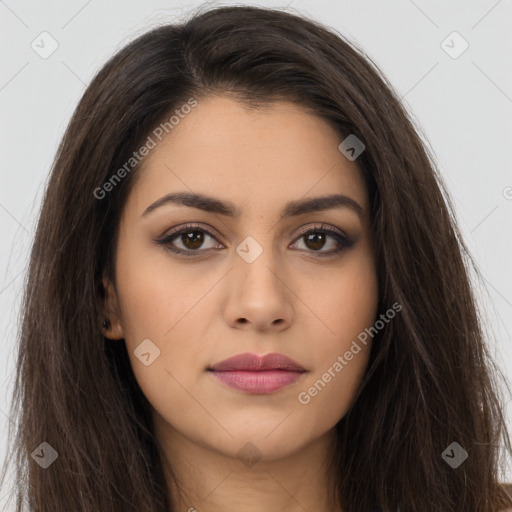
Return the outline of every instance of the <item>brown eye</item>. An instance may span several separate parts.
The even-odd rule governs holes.
[[[314,232],[307,235],[304,235],[306,246],[314,250],[318,250],[322,248],[326,241],[326,237],[325,233]]]
[[[208,240],[216,241],[216,238],[212,234],[198,226],[185,226],[183,229],[174,231],[157,241],[160,244],[166,246],[169,250],[178,254],[189,255],[191,256],[198,255],[213,248],[221,248],[221,245],[210,242],[210,246],[204,247]]]
[[[354,240],[350,239],[337,230],[323,225],[321,227],[310,229],[302,233],[295,245],[302,241],[304,246],[306,247],[306,252],[318,253],[315,256],[332,256],[354,245]],[[327,250],[321,250],[327,247]]]
[[[207,252],[211,249],[220,249],[224,247],[219,243],[215,244],[216,237],[206,230],[199,226],[191,225],[174,231],[165,236],[161,239],[155,241],[164,246],[170,251],[180,255],[189,256],[199,256]],[[334,256],[345,249],[351,247],[355,242],[342,234],[342,232],[322,225],[322,227],[315,228],[304,231],[293,245],[302,243],[305,248],[299,247],[300,250],[315,254],[315,256],[322,257]],[[206,246],[209,238],[211,240],[210,247]]]
[[[195,250],[199,249],[204,242],[204,233],[200,230],[194,230],[192,231],[188,231],[180,235],[180,240],[186,248],[191,250]]]

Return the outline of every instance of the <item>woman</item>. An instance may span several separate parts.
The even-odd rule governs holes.
[[[469,278],[474,265],[461,238],[449,199],[433,162],[391,86],[366,56],[328,28],[288,13],[252,7],[222,7],[195,15],[186,24],[157,27],[125,47],[102,68],[81,99],[58,150],[41,213],[31,258],[23,312],[15,401],[19,424],[13,452],[19,477],[17,512],[26,504],[34,511],[314,510],[319,511],[499,511],[512,504],[499,479],[501,445],[510,451],[495,367],[486,349]]]

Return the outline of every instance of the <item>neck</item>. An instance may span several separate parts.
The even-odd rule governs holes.
[[[239,457],[232,457],[207,446],[196,444],[173,429],[156,413],[154,425],[157,437],[164,451],[165,458],[172,471],[166,470],[166,474],[173,510],[192,512],[237,512],[242,509],[247,512],[301,512],[308,510],[323,512],[343,512],[329,501],[327,469],[333,449],[334,429],[293,453],[276,459],[253,445],[239,443],[243,447]]]

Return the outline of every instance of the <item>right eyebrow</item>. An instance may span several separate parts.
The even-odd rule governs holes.
[[[143,217],[160,207],[170,203],[178,205],[190,207],[213,213],[231,217],[240,217],[241,211],[234,203],[198,193],[182,192],[176,192],[165,195],[146,208],[142,215]],[[348,208],[361,216],[364,210],[354,199],[342,194],[329,195],[296,200],[287,203],[280,213],[280,220],[293,216],[296,216],[307,213],[323,211],[335,208]]]

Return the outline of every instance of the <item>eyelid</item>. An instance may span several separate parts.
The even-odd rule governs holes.
[[[186,224],[173,228],[160,237],[154,239],[154,242],[160,245],[166,246],[168,250],[176,254],[186,256],[190,254],[197,256],[205,254],[212,251],[214,249],[205,249],[191,250],[172,248],[170,246],[171,240],[188,231],[201,231],[212,238],[218,241],[219,236],[214,228],[206,224],[209,228],[205,228],[203,224],[195,223],[186,223]]]
[[[191,230],[195,229],[204,231],[211,236],[218,238],[222,238],[218,232],[211,226],[207,224],[197,223],[186,223],[185,225],[174,227],[156,240],[167,239],[172,236],[187,230],[187,229]],[[347,242],[351,238],[342,230],[321,222],[319,223],[308,223],[298,228],[298,232],[294,239],[295,240],[301,236],[313,230],[325,230],[329,232],[335,233],[347,239]],[[209,230],[213,231],[214,233],[209,232]],[[206,230],[203,226],[207,226]]]
[[[311,231],[318,230],[324,230],[330,233],[334,233],[348,240],[351,239],[340,229],[332,226],[328,224],[323,223],[319,223],[307,224],[300,227],[297,237],[295,239]]]
[[[209,235],[215,238],[222,238],[220,234],[211,226],[207,224],[190,222],[192,223],[186,223],[171,229],[171,230],[165,232],[159,239],[167,239],[175,235],[183,232],[189,230],[198,230],[203,231]]]
[[[166,233],[162,236],[154,240],[155,243],[166,246],[172,252],[179,255],[197,257],[215,251],[215,249],[206,249],[188,250],[168,247],[172,239],[188,231],[202,231],[207,235],[218,241],[219,236],[214,228],[206,224],[207,228],[203,227],[206,225],[199,223],[188,223],[174,228]],[[321,257],[334,256],[352,246],[356,241],[348,236],[340,229],[324,223],[314,223],[313,225],[307,224],[300,227],[297,235],[295,236],[291,245],[297,244],[301,237],[311,232],[324,232],[336,239],[339,245],[337,249],[326,251],[305,251],[310,253],[319,255]]]

